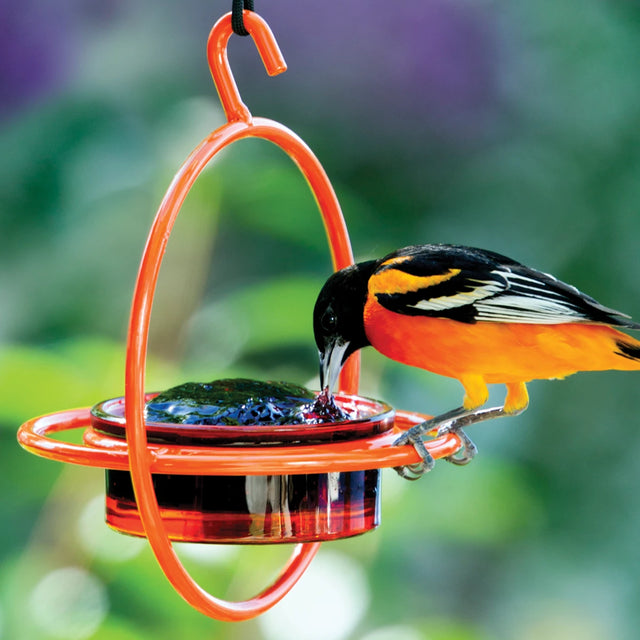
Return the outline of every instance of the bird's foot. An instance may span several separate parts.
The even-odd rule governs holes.
[[[462,466],[468,464],[474,458],[478,451],[477,447],[475,444],[463,430],[461,426],[455,426],[455,423],[449,423],[441,426],[437,432],[437,436],[440,437],[452,433],[456,435],[461,442],[461,447],[453,454],[443,459],[455,465]]]
[[[395,467],[395,469],[401,477],[412,480],[417,479],[433,468],[435,462],[425,445],[423,439],[424,435],[434,431],[440,436],[450,433],[456,434],[461,441],[461,448],[454,454],[444,459],[456,465],[467,465],[477,453],[477,447],[462,429],[475,423],[502,416],[507,415],[502,407],[498,407],[487,409],[468,410],[461,407],[421,423],[409,429],[392,443],[397,446],[412,444],[422,459],[422,461],[415,464]]]
[[[409,429],[392,444],[397,445],[412,444],[421,458],[420,462],[413,464],[394,467],[395,470],[402,478],[413,481],[418,479],[431,470],[435,465],[435,460],[426,447],[422,438],[423,432],[414,430],[422,425],[417,425],[416,427]]]
[[[412,444],[420,456],[421,461],[411,465],[406,465],[395,467],[396,472],[403,478],[411,480],[416,480],[433,468],[435,464],[435,460],[429,452],[424,443],[423,436],[428,433],[446,427],[451,429],[452,421],[459,417],[468,413],[465,409],[459,408],[423,422],[409,429],[394,441],[394,446],[400,446],[408,444]]]

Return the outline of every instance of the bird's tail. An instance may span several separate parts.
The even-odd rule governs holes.
[[[640,341],[625,334],[620,333],[620,337],[616,339],[616,355],[621,356],[625,359],[620,361],[619,359],[617,369],[640,369]]]
[[[555,354],[558,358],[558,367],[567,366],[567,376],[570,372],[585,371],[623,370],[640,370],[640,341],[633,337],[611,326],[594,324],[576,324],[566,324],[562,330],[560,324],[555,327],[557,334],[553,349],[549,354],[549,359],[553,359]]]

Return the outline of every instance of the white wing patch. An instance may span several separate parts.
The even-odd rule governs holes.
[[[409,307],[426,311],[442,311],[472,304],[475,310],[475,319],[479,321],[539,324],[559,324],[569,322],[578,322],[586,319],[583,313],[570,302],[561,292],[552,290],[546,282],[528,276],[517,274],[505,269],[495,269],[490,273],[495,276],[496,280],[468,281],[477,285],[469,291],[457,293],[453,295],[422,299]]]
[[[519,295],[504,295],[476,303],[476,320],[484,321],[541,324],[559,324],[584,319],[584,314],[568,305],[561,302],[556,302],[548,298],[523,296]]]
[[[483,321],[540,324],[557,324],[580,321],[585,319],[584,313],[576,307],[561,292],[550,289],[547,283],[524,275],[516,274],[510,271],[496,270],[492,272],[503,276],[508,283],[509,292],[478,302],[474,305],[476,310],[476,320]],[[568,287],[578,295],[578,290],[573,287]],[[545,274],[552,280],[557,282],[555,277]]]
[[[497,293],[505,290],[505,286],[501,283],[490,281],[478,281],[478,286],[467,292],[463,292],[450,296],[444,296],[433,298],[423,299],[412,305],[406,305],[409,307],[429,311],[439,311],[474,304],[477,306],[477,301],[493,296]]]

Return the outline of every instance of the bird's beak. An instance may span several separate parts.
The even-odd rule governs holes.
[[[321,391],[328,387],[330,394],[336,385],[338,376],[342,368],[344,356],[350,342],[345,342],[339,339],[336,339],[328,344],[324,351],[319,352],[320,366],[320,385]]]

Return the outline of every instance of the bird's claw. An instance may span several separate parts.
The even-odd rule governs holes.
[[[435,465],[435,460],[426,447],[422,436],[434,428],[428,423],[422,423],[410,429],[401,435],[393,444],[397,446],[412,444],[421,458],[420,462],[413,464],[393,467],[402,478],[410,480],[417,480],[426,473],[432,470]],[[474,458],[477,452],[477,447],[461,428],[457,428],[449,422],[440,427],[437,432],[438,437],[451,433],[457,435],[461,442],[461,448],[454,454],[444,459],[456,465],[466,465]]]
[[[478,451],[477,446],[461,428],[450,424],[445,424],[438,429],[437,433],[438,437],[443,436],[449,433],[453,433],[461,440],[461,446],[457,452],[445,458],[448,462],[460,466],[468,464],[476,455]]]
[[[435,465],[435,460],[426,447],[422,438],[423,431],[418,430],[414,427],[401,435],[393,444],[397,446],[408,444],[412,444],[421,458],[420,462],[413,464],[394,467],[395,470],[402,478],[413,481],[418,479],[431,470]]]

